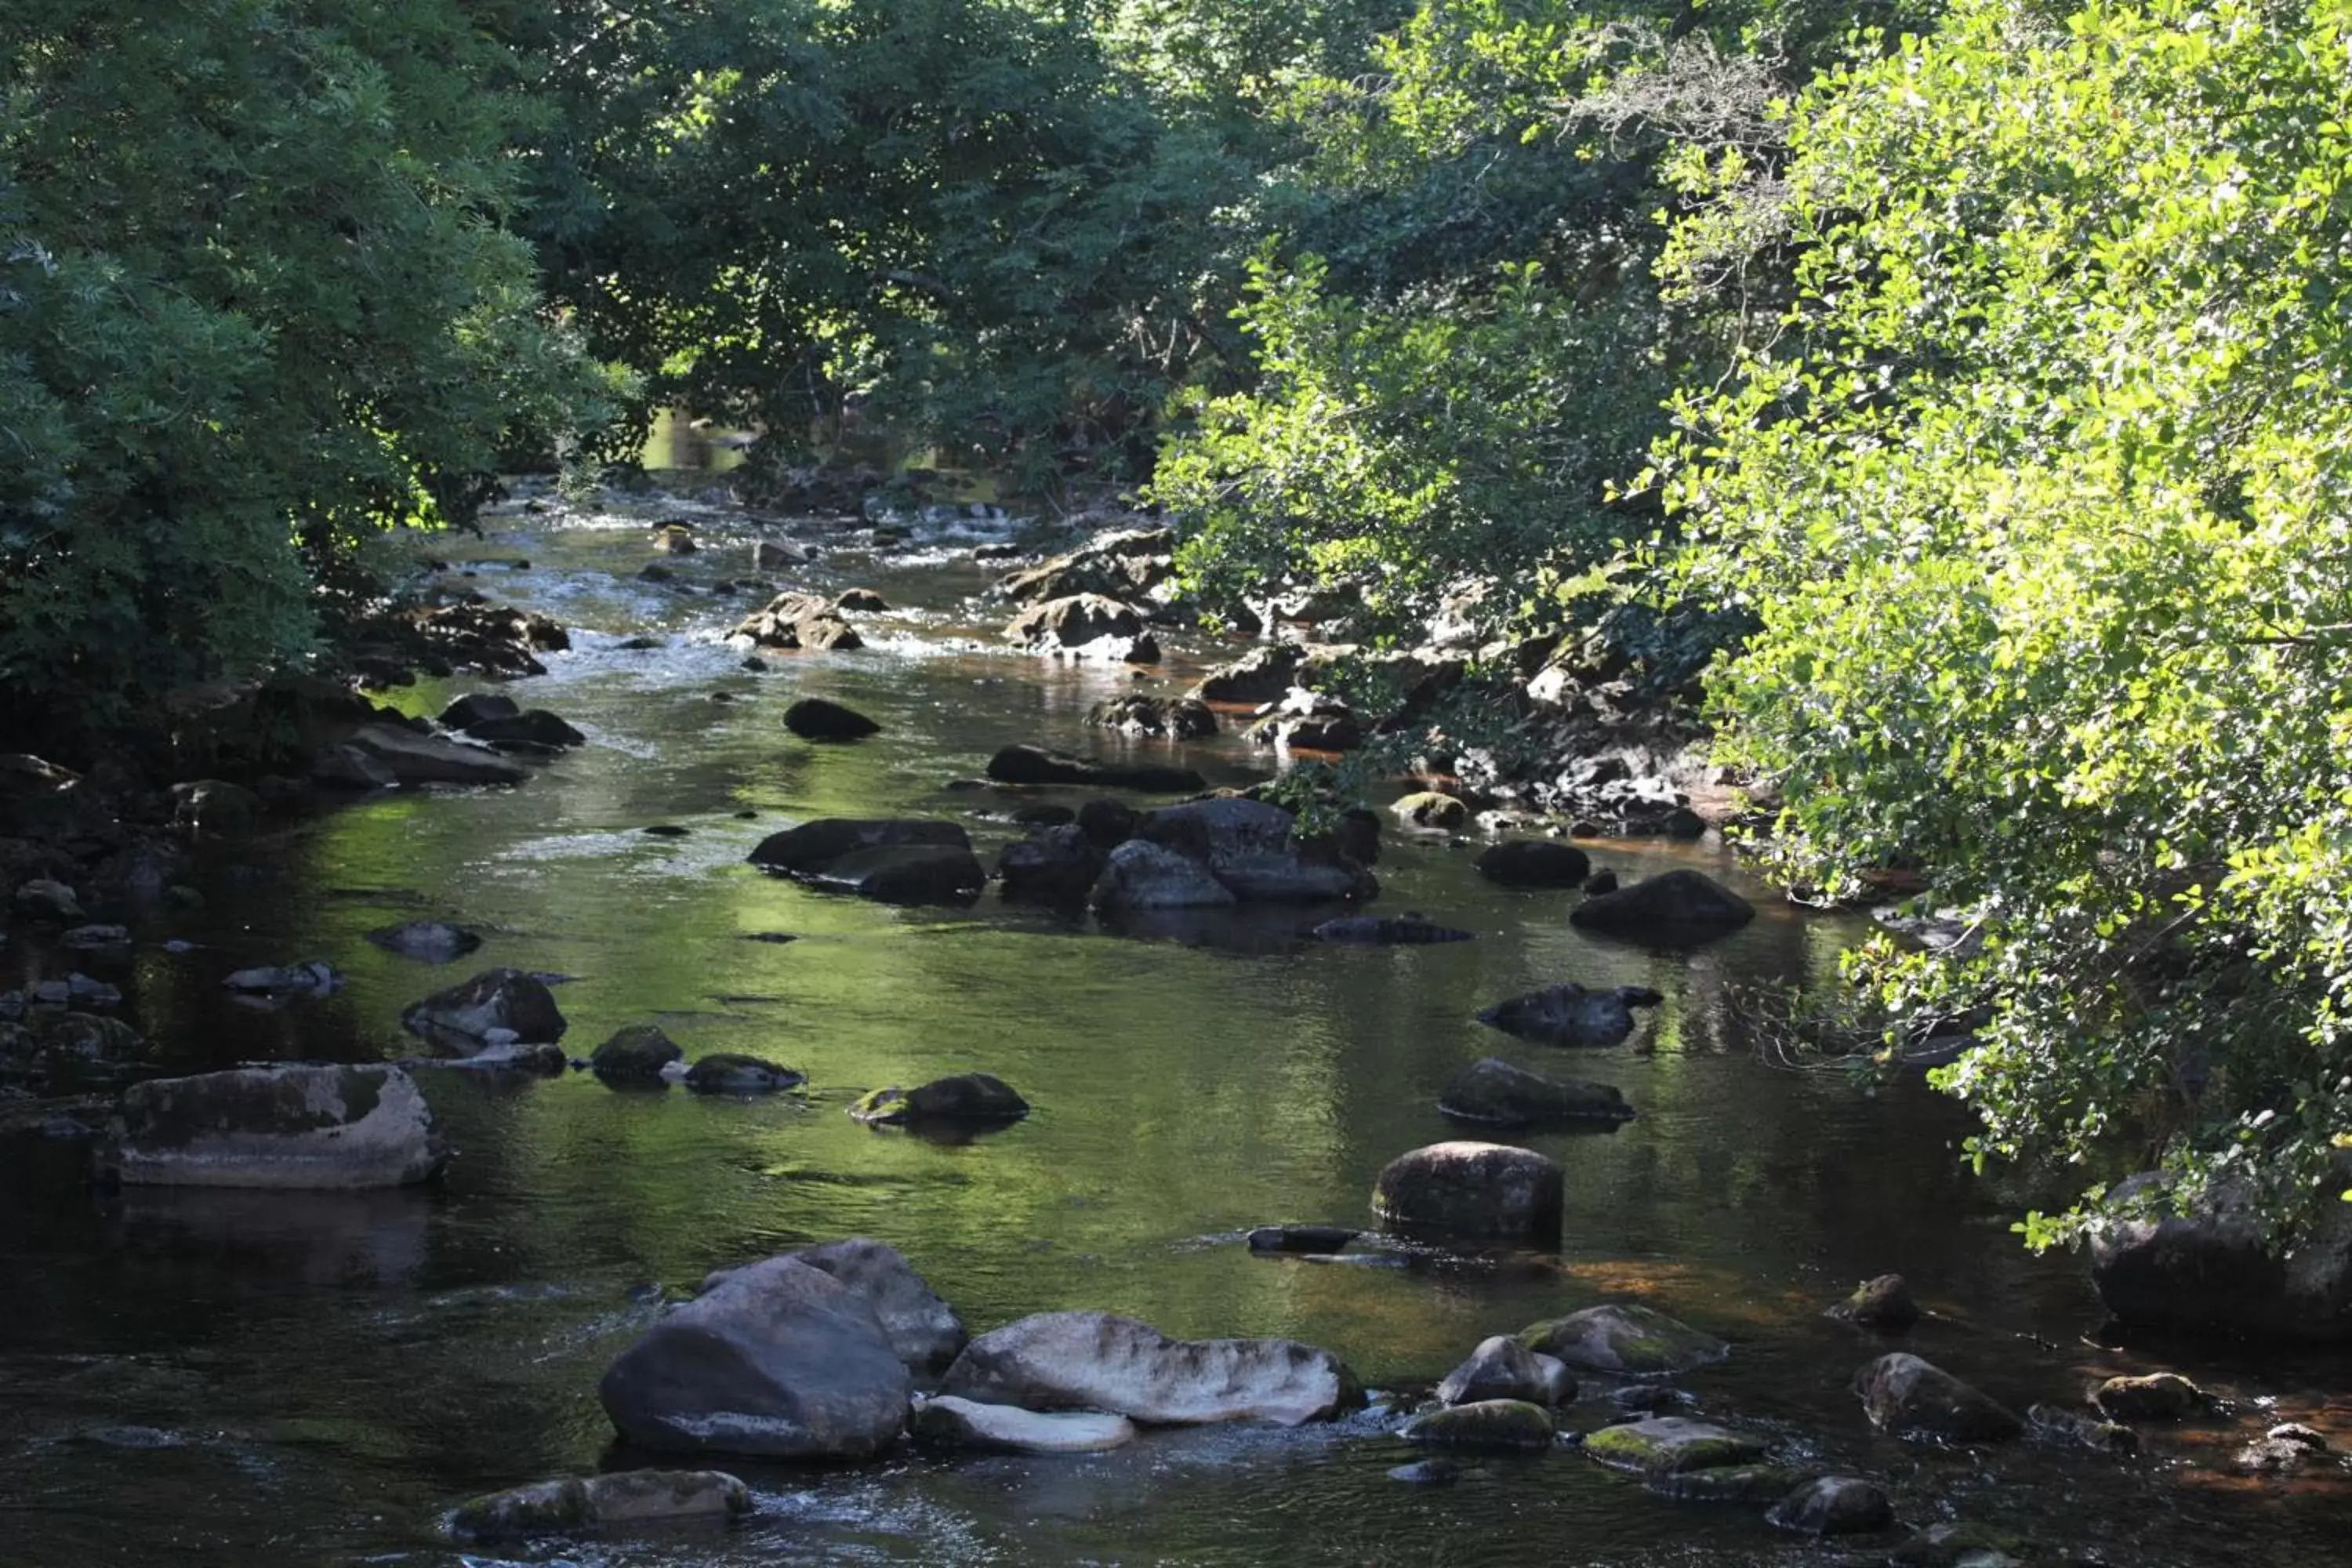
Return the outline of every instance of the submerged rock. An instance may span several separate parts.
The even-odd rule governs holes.
[[[1097,761],[1032,744],[1013,744],[1001,749],[992,756],[985,769],[987,778],[1001,784],[1029,785],[1072,785],[1129,789],[1150,794],[1188,794],[1206,789],[1206,780],[1194,770],[1159,763],[1129,763]]]
[[[1449,1459],[1435,1458],[1393,1467],[1386,1472],[1388,1479],[1407,1484],[1432,1487],[1452,1485],[1462,1478],[1463,1472],[1459,1465]]]
[[[1417,945],[1447,943],[1475,940],[1473,932],[1435,924],[1414,911],[1401,916],[1386,917],[1361,916],[1345,917],[1322,922],[1314,928],[1313,935],[1321,942],[1352,945]]]
[[[909,1090],[894,1086],[869,1091],[850,1109],[852,1118],[871,1124],[893,1125],[928,1121],[1003,1124],[1026,1117],[1030,1105],[1003,1081],[989,1074],[974,1072],[939,1078]]]
[[[796,1087],[806,1079],[803,1073],[755,1057],[736,1053],[716,1053],[698,1058],[686,1071],[683,1080],[688,1090],[698,1093],[747,1095],[778,1092]]]
[[[1324,1256],[1339,1253],[1362,1232],[1356,1229],[1335,1226],[1290,1224],[1257,1226],[1249,1232],[1245,1242],[1253,1253]]]
[[[1495,844],[1481,853],[1475,863],[1475,868],[1489,879],[1507,887],[1574,889],[1586,884],[1590,870],[1590,859],[1584,849],[1547,839],[1512,839]]]
[[[2020,1417],[1979,1391],[1919,1357],[1905,1352],[1893,1352],[1868,1363],[1856,1373],[1854,1386],[1874,1426],[1896,1436],[1923,1437],[1962,1444],[2009,1441],[2021,1436],[2025,1426]]]
[[[747,858],[761,868],[797,875],[815,872],[854,852],[877,847],[919,846],[971,848],[969,835],[960,824],[948,820],[914,818],[874,819],[820,818],[770,835],[751,851]]]
[[[1605,1303],[1528,1327],[1518,1337],[1529,1349],[1557,1357],[1571,1368],[1637,1378],[1671,1377],[1724,1359],[1730,1349],[1725,1342],[1646,1306],[1636,1303]]]
[[[1183,1425],[1257,1419],[1290,1426],[1325,1418],[1362,1404],[1361,1389],[1348,1368],[1328,1352],[1286,1340],[1172,1341],[1140,1321],[1097,1311],[1061,1311],[1027,1317],[972,1341],[948,1373],[940,1391],[972,1400],[1043,1410],[1091,1408],[1156,1425]]]
[[[831,742],[852,742],[880,732],[882,726],[877,721],[845,706],[821,698],[803,698],[787,707],[782,719],[787,731],[804,739]]]
[[[911,1379],[868,1300],[820,1269],[788,1257],[767,1259],[724,1274],[704,1294],[666,1314],[610,1365],[599,1384],[599,1399],[623,1438],[652,1449],[688,1452],[730,1452],[792,1458],[866,1458],[896,1441],[909,1412]]]
[[[445,921],[420,921],[369,931],[365,938],[373,944],[397,955],[429,963],[447,963],[480,947],[483,939],[474,932]]]
[[[2030,1405],[2024,1415],[2029,1435],[2044,1443],[2081,1447],[2123,1458],[2138,1453],[2138,1436],[2130,1427],[2046,1404]]]
[[[1892,1503],[1883,1487],[1866,1479],[1851,1477],[1822,1477],[1804,1483],[1778,1500],[1765,1516],[1773,1526],[1794,1532],[1817,1536],[1884,1531],[1895,1523]]]
[[[1379,1174],[1373,1196],[1374,1212],[1391,1223],[1477,1236],[1518,1237],[1538,1242],[1559,1240],[1564,1189],[1559,1167],[1546,1157],[1524,1149],[1475,1142],[1451,1142],[1423,1147],[1392,1160]]]
[[[125,1091],[99,1156],[99,1169],[125,1184],[318,1189],[383,1188],[423,1183],[438,1171],[446,1154],[433,1134],[433,1116],[411,1076],[394,1066],[288,1066],[246,1068],[138,1083]]]
[[[1137,1426],[1124,1415],[1092,1413],[1042,1414],[1010,1405],[981,1403],[948,1394],[923,1400],[916,1405],[911,1427],[918,1436],[951,1446],[991,1450],[1046,1454],[1097,1452],[1126,1446],[1139,1436]]]
[[[477,1498],[459,1506],[446,1520],[446,1533],[461,1542],[488,1542],[644,1525],[668,1525],[689,1521],[728,1521],[749,1513],[753,1506],[748,1488],[736,1477],[715,1471],[635,1470],[540,1483]]]
[[[1680,946],[1711,941],[1746,925],[1755,916],[1752,904],[1696,870],[1680,868],[1587,900],[1570,911],[1570,920],[1576,927],[1633,941]]]
[[[529,776],[526,768],[486,746],[425,734],[390,723],[373,723],[357,730],[342,743],[378,765],[399,784],[451,784],[464,785],[507,785],[519,784]]]
[[[1680,1501],[1756,1505],[1770,1503],[1787,1495],[1806,1479],[1805,1473],[1778,1463],[1751,1462],[1650,1475],[1646,1483],[1650,1490]]]
[[[1543,1405],[1559,1405],[1575,1397],[1578,1384],[1559,1359],[1531,1352],[1510,1336],[1492,1336],[1486,1340],[1437,1386],[1436,1396],[1444,1405],[1454,1405],[1489,1400],[1518,1400]]]
[[[404,1026],[436,1045],[469,1055],[502,1039],[508,1042],[541,1043],[560,1040],[568,1026],[546,984],[534,974],[502,967],[482,972],[461,984],[436,994],[412,1005],[401,1016]]]
[[[1749,1465],[1764,1458],[1767,1447],[1761,1440],[1707,1423],[1679,1416],[1654,1416],[1643,1420],[1604,1427],[1587,1436],[1583,1447],[1588,1456],[1612,1468],[1658,1477],[1717,1468]]]
[[[1622,1121],[1635,1115],[1615,1086],[1580,1080],[1554,1080],[1489,1057],[1464,1068],[1448,1082],[1438,1101],[1438,1110],[1447,1117],[1502,1127],[1536,1126],[1574,1121]]]
[[[253,995],[283,995],[296,994],[323,994],[336,989],[342,978],[323,961],[311,961],[294,965],[257,967],[235,971],[223,981],[226,989]]]
[[[1406,1442],[1447,1447],[1535,1449],[1549,1448],[1557,1435],[1551,1416],[1541,1405],[1514,1398],[1499,1397],[1456,1405],[1415,1416],[1398,1432]]]
[[[1591,992],[1573,983],[1545,987],[1491,1005],[1477,1015],[1480,1021],[1516,1037],[1565,1047],[1601,1047],[1619,1044],[1632,1034],[1634,1024],[1627,994],[1621,989]]]

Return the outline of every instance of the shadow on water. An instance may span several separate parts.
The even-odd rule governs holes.
[[[581,629],[545,677],[509,689],[589,734],[518,790],[374,796],[212,867],[203,910],[158,913],[107,974],[174,1071],[253,1059],[396,1059],[420,1051],[397,1021],[408,1003],[492,963],[556,973],[575,1056],[625,1025],[658,1021],[688,1052],[749,1051],[809,1074],[803,1092],[761,1100],[610,1090],[593,1079],[433,1070],[420,1076],[457,1158],[432,1189],[376,1196],[87,1193],[85,1146],[20,1132],[0,1137],[0,1559],[36,1564],[458,1563],[428,1537],[437,1511],[478,1490],[595,1468],[611,1442],[593,1389],[608,1359],[712,1268],[853,1233],[897,1244],[976,1329],[1066,1306],[1130,1311],[1174,1335],[1283,1334],[1337,1349],[1374,1389],[1424,1391],[1479,1339],[1610,1297],[1648,1300],[1732,1341],[1731,1359],[1683,1381],[1698,1412],[1758,1428],[1796,1462],[1887,1477],[1906,1522],[1978,1519],[2113,1563],[2332,1560],[2341,1491],[2210,1481],[2222,1437],[2158,1434],[2136,1463],[2030,1447],[1977,1457],[1909,1448],[1870,1433],[1847,1384],[1880,1345],[1819,1314],[1862,1277],[1900,1268],[1934,1312],[1912,1346],[2013,1404],[2075,1400],[2091,1375],[2168,1363],[2215,1381],[2265,1418],[2328,1420],[2341,1363],[2195,1352],[2164,1363],[2084,1342],[2099,1313],[2074,1263],[2025,1255],[1957,1154],[1964,1114],[1921,1086],[1767,1068],[1751,1051],[1738,998],[1748,983],[1829,973],[1854,927],[1759,898],[1759,918],[1726,941],[1681,953],[1591,941],[1568,924],[1566,896],[1493,888],[1442,837],[1391,844],[1381,910],[1418,910],[1475,940],[1381,949],[1313,942],[1311,909],[1101,923],[984,899],[969,910],[878,907],[759,874],[743,857],[768,832],[816,816],[947,815],[992,862],[1020,804],[1080,804],[1085,793],[950,790],[1011,741],[1178,763],[1232,784],[1268,765],[1231,735],[1180,745],[1115,741],[1081,726],[1090,703],[1135,689],[1129,674],[1003,653],[969,554],[876,555],[841,529],[793,586],[878,589],[863,653],[778,655],[749,672],[719,634],[758,598],[708,591],[749,571],[756,527],[711,510],[676,587],[644,584],[645,517],[495,519],[483,553],[530,560],[496,587]],[[1164,1432],[1100,1458],[941,1459],[917,1452],[866,1469],[746,1468],[761,1512],[734,1532],[526,1546],[507,1556],[533,1563],[1731,1563],[1825,1561],[1740,1510],[1669,1502],[1571,1454],[1477,1459],[1456,1487],[1423,1492],[1385,1479],[1408,1452],[1378,1410],[1326,1427]],[[1395,1153],[1464,1133],[1434,1109],[1451,1074],[1484,1055],[1622,1088],[1636,1121],[1525,1137],[1567,1173],[1560,1251],[1490,1254],[1376,1243],[1329,1260],[1252,1257],[1240,1237],[1268,1221],[1368,1225],[1372,1179]],[[842,1113],[865,1089],[971,1069],[1003,1077],[1035,1108],[1024,1122],[964,1142],[866,1130]],[[1663,992],[1623,1046],[1572,1051],[1512,1039],[1475,1021],[1491,1003],[1560,981]],[[225,999],[231,969],[315,958],[343,973],[334,994],[256,1013]],[[486,937],[479,953],[434,968],[374,947],[369,930],[418,917],[465,921]],[[811,694],[848,703],[885,727],[854,747],[795,741],[780,714]],[[1742,882],[1717,850],[1603,842],[1594,858],[1628,874],[1684,863]],[[433,682],[399,697],[430,713],[467,684]],[[1213,654],[1171,638],[1168,687]],[[1568,1420],[1596,1426],[1611,1408],[1596,1388]]]

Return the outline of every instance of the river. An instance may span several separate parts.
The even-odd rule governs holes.
[[[2345,1362],[2234,1351],[2120,1352],[2093,1342],[2102,1315],[2075,1259],[2029,1257],[2007,1229],[2017,1197],[1970,1178],[1956,1153],[1966,1115],[1915,1080],[1880,1087],[1759,1061],[1736,999],[1752,982],[1826,973],[1856,923],[1790,910],[1712,847],[1611,842],[1596,857],[1629,875],[1688,862],[1749,891],[1762,914],[1733,939],[1675,956],[1587,939],[1566,923],[1567,895],[1499,890],[1472,871],[1474,845],[1388,834],[1381,910],[1416,909],[1477,935],[1452,946],[1336,950],[1270,927],[1208,945],[1122,938],[986,899],[968,910],[898,910],[805,890],[743,863],[765,833],[817,816],[955,815],[989,858],[1018,834],[1006,796],[950,786],[1009,741],[1183,760],[1222,784],[1262,777],[1268,763],[1230,736],[1175,748],[1086,731],[1085,709],[1131,679],[1004,652],[974,595],[992,574],[952,538],[870,555],[851,537],[794,584],[881,591],[862,652],[776,654],[750,672],[719,633],[757,602],[640,582],[650,520],[690,516],[705,549],[670,562],[688,588],[746,571],[747,526],[732,513],[665,501],[576,512],[503,510],[462,545],[488,594],[563,620],[575,645],[511,694],[564,715],[590,739],[511,792],[383,795],[304,818],[205,864],[203,910],[153,913],[111,977],[171,1070],[255,1060],[405,1057],[401,1008],[488,963],[557,973],[575,1056],[625,1024],[656,1022],[688,1049],[767,1055],[809,1074],[805,1093],[755,1100],[613,1092],[584,1073],[551,1080],[438,1069],[421,1076],[458,1156],[433,1189],[361,1197],[85,1190],[86,1145],[18,1132],[0,1144],[0,1560],[11,1564],[918,1563],[1732,1563],[1885,1561],[1886,1542],[1828,1548],[1777,1536],[1752,1509],[1669,1501],[1571,1453],[1479,1459],[1457,1486],[1417,1490],[1385,1477],[1410,1452],[1383,1406],[1324,1427],[1169,1430],[1105,1457],[954,1458],[912,1450],[865,1468],[740,1465],[759,1510],[737,1528],[462,1554],[436,1541],[436,1516],[474,1492],[597,1468],[612,1440],[593,1391],[605,1363],[711,1268],[851,1234],[896,1245],[977,1331],[1044,1309],[1105,1307],[1181,1336],[1288,1335],[1338,1351],[1374,1390],[1426,1389],[1482,1337],[1605,1299],[1642,1299],[1730,1340],[1730,1359],[1679,1381],[1692,1411],[1766,1435],[1792,1461],[1884,1479],[1908,1525],[1957,1518],[2016,1532],[2046,1561],[2123,1564],[2344,1561],[2345,1477],[2331,1466],[2294,1483],[2228,1476],[2225,1455],[2273,1419],[2352,1429]],[[1372,1177],[1396,1153],[1458,1134],[1433,1107],[1452,1071],[1483,1055],[1619,1085],[1640,1115],[1617,1131],[1527,1138],[1567,1171],[1566,1240],[1559,1253],[1397,1252],[1318,1262],[1251,1257],[1240,1233],[1272,1220],[1367,1223]],[[1860,1279],[1899,1268],[1934,1314],[1906,1344],[2012,1405],[2074,1402],[2099,1375],[2172,1366],[2242,1403],[2238,1418],[2154,1434],[2137,1460],[2037,1446],[1949,1454],[1874,1436],[1849,1382],[1883,1344],[1821,1314]],[[971,1068],[1002,1076],[1035,1105],[1026,1122],[960,1146],[861,1128],[842,1112],[861,1090]],[[1488,1002],[1562,979],[1664,992],[1628,1047],[1570,1054],[1507,1039],[1473,1018]],[[231,968],[315,958],[348,977],[334,995],[264,1012],[225,999]],[[375,949],[365,931],[425,916],[467,921],[488,936],[476,959],[432,969]],[[809,746],[782,730],[782,707],[807,693],[848,702],[886,727],[856,746]],[[1175,638],[1161,689],[1225,653]],[[412,712],[487,683],[459,679],[393,693]],[[21,942],[0,957],[19,975],[59,960]]]

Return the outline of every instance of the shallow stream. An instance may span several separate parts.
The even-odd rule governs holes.
[[[2013,1531],[2056,1560],[2137,1564],[2352,1562],[2340,1470],[2287,1483],[2226,1477],[2226,1453],[2277,1419],[2352,1431],[2352,1367],[2308,1355],[2107,1351],[2079,1264],[2020,1250],[2003,1202],[1961,1167],[1962,1111],[1914,1081],[1885,1088],[1763,1064],[1741,1025],[1742,985],[1826,971],[1853,923],[1790,910],[1712,848],[1606,843],[1595,858],[1631,875],[1683,860],[1748,889],[1763,912],[1734,939],[1675,956],[1588,939],[1567,925],[1568,894],[1498,890],[1472,872],[1473,846],[1388,834],[1381,910],[1415,909],[1477,933],[1465,944],[1365,950],[1317,947],[1286,918],[1189,941],[1124,938],[986,899],[970,910],[904,910],[805,890],[743,863],[761,836],[817,816],[956,815],[992,862],[1017,804],[1083,795],[947,788],[1013,740],[1108,752],[1129,744],[1081,727],[1086,708],[1131,678],[1003,652],[974,595],[992,574],[952,537],[871,555],[850,535],[796,584],[882,591],[863,652],[774,655],[751,673],[719,634],[758,601],[642,583],[649,512],[497,516],[476,582],[573,626],[574,648],[511,694],[564,715],[591,740],[511,792],[383,795],[319,814],[205,866],[205,910],[152,918],[111,978],[170,1068],[411,1056],[402,1007],[490,963],[557,973],[575,1056],[626,1024],[656,1022],[689,1051],[749,1050],[806,1071],[805,1093],[755,1100],[610,1091],[584,1073],[551,1080],[449,1069],[422,1075],[458,1158],[433,1189],[362,1197],[85,1190],[86,1145],[21,1131],[0,1139],[0,1561],[12,1565],[900,1563],[1703,1563],[1884,1562],[1891,1541],[1825,1547],[1777,1537],[1752,1509],[1667,1501],[1570,1452],[1479,1460],[1457,1486],[1424,1491],[1386,1479],[1411,1453],[1381,1407],[1328,1427],[1172,1430],[1099,1458],[898,1458],[838,1470],[740,1464],[760,1511],[738,1528],[461,1555],[433,1538],[436,1514],[474,1492],[597,1468],[612,1441],[593,1389],[610,1357],[711,1268],[851,1234],[897,1245],[977,1331],[1038,1310],[1105,1307],[1180,1336],[1285,1335],[1333,1348],[1376,1390],[1424,1391],[1481,1338],[1609,1298],[1642,1299],[1731,1340],[1731,1359],[1680,1381],[1693,1411],[1767,1435],[1789,1459],[1886,1479],[1908,1525],[1958,1518]],[[1453,1071],[1483,1055],[1619,1085],[1640,1115],[1616,1131],[1528,1138],[1567,1170],[1566,1243],[1559,1254],[1386,1250],[1320,1262],[1251,1257],[1240,1234],[1271,1220],[1367,1223],[1373,1174],[1398,1152],[1458,1134],[1433,1107]],[[2011,1405],[2074,1402],[2095,1376],[2173,1366],[2242,1402],[2237,1418],[2154,1435],[2137,1460],[2022,1444],[1999,1454],[1940,1453],[1874,1436],[1848,1384],[1882,1344],[1820,1314],[1864,1277],[1900,1269],[1935,1315],[1906,1343]],[[1569,1054],[1507,1039],[1474,1020],[1483,1005],[1559,980],[1656,986],[1667,997],[1627,1047]],[[1036,1107],[1025,1123],[959,1146],[862,1128],[842,1113],[861,1090],[970,1068],[1003,1077]],[[334,995],[264,1012],[223,998],[228,970],[316,958],[349,977]],[[474,959],[430,969],[375,949],[366,930],[427,916],[474,924],[488,940]],[[778,716],[802,694],[835,697],[887,726],[854,747],[796,742]],[[695,514],[706,548],[671,563],[688,589],[747,570],[746,524]],[[1180,748],[1132,743],[1233,784],[1269,765],[1230,736]],[[69,956],[16,944],[9,979],[64,971]],[[396,693],[415,712],[487,683],[458,679]],[[1222,651],[1178,645],[1156,691]]]

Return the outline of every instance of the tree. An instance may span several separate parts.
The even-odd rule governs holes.
[[[0,734],[45,736],[122,719],[170,687],[253,671],[310,646],[313,577],[322,565],[402,521],[464,519],[509,449],[545,439],[582,410],[594,380],[539,306],[529,248],[499,226],[512,206],[507,61],[448,0],[9,0],[0,10]]]
[[[2352,637],[2352,8],[2325,0],[2097,0],[2063,16],[2027,0],[1961,0],[1935,35],[1817,81],[1794,105],[1785,184],[1799,296],[1727,390],[1684,396],[1685,433],[1662,453],[1672,506],[1697,537],[1685,585],[1746,606],[1761,628],[1709,680],[1729,755],[1762,774],[1783,805],[1759,852],[1789,883],[1845,898],[1890,865],[1919,869],[1922,904],[1966,921],[1967,939],[1937,952],[1865,949],[1855,971],[1900,1017],[1964,1017],[1980,1041],[1937,1079],[1983,1117],[1973,1156],[2063,1173],[2074,1202],[2023,1226],[2038,1245],[2080,1233],[2116,1173],[2158,1162],[2184,1201],[2216,1176],[2245,1183],[2288,1237],[2341,1187],[2332,1162],[2352,1129],[2352,692],[2341,672]]]

